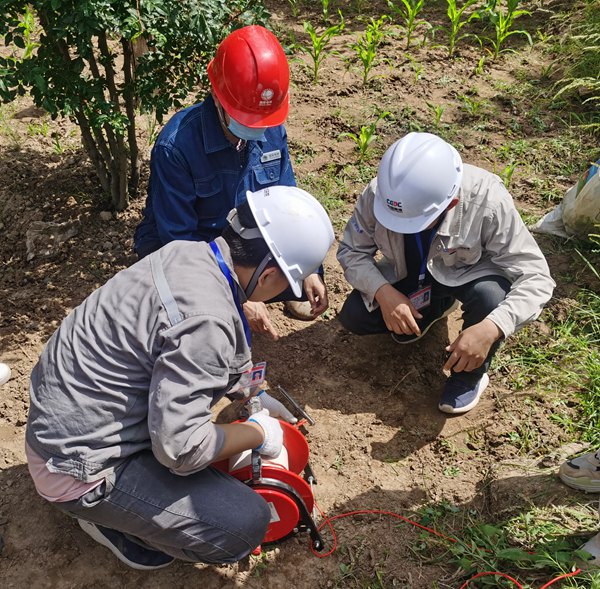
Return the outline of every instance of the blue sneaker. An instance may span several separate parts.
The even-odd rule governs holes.
[[[162,568],[171,564],[175,559],[171,556],[161,552],[145,548],[129,539],[122,533],[78,518],[79,526],[97,542],[108,548],[117,558],[130,567],[139,570],[152,570]]]
[[[452,374],[447,380],[438,406],[440,411],[451,414],[460,414],[468,412],[477,405],[482,394],[490,382],[487,373],[484,373],[482,377],[474,383],[463,380],[458,374]]]

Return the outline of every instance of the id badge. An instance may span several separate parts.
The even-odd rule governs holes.
[[[430,284],[416,291],[409,295],[409,298],[413,306],[418,310],[422,309],[430,305],[431,301],[431,294],[432,288]]]
[[[252,388],[261,386],[265,380],[266,374],[266,362],[260,362],[253,366],[251,370],[251,381],[250,385]]]

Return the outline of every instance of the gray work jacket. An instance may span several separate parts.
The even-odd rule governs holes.
[[[488,316],[507,337],[530,321],[538,317],[545,303],[550,299],[555,285],[543,254],[521,219],[508,192],[499,177],[478,167],[465,164],[458,205],[447,212],[430,247],[427,267],[434,280],[448,286],[459,286],[488,275],[500,275],[510,280],[513,286],[504,301]],[[403,235],[387,229],[376,220],[373,212],[376,184],[375,178],[364,190],[346,227],[337,254],[348,282],[362,293],[365,304],[370,311],[376,308],[375,293],[384,284],[397,282],[407,276]],[[382,259],[375,260],[378,251]]]
[[[30,386],[31,402],[26,438],[32,449],[45,459],[51,472],[71,475],[82,481],[91,482],[109,476],[117,466],[134,453],[150,449],[160,462],[177,474],[186,475],[207,467],[219,453],[224,441],[223,430],[212,424],[210,408],[239,380],[241,374],[251,367],[250,351],[228,281],[222,273],[208,244],[204,242],[175,241],[117,274],[70,313],[50,339],[32,373]],[[216,242],[236,282],[228,246],[221,237]],[[241,303],[245,299],[240,287]]]

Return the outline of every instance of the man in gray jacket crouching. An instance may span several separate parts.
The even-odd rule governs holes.
[[[73,310],[50,339],[31,375],[31,403],[26,435],[27,462],[38,493],[67,514],[78,519],[82,528],[129,566],[146,571],[168,565],[176,558],[193,562],[228,563],[242,559],[262,541],[271,516],[266,502],[246,485],[209,465],[250,448],[272,458],[281,452],[282,432],[279,422],[263,410],[244,423],[217,425],[211,421],[211,407],[225,395],[234,393],[243,374],[251,368],[250,330],[241,307],[246,300],[268,301],[289,286],[300,296],[303,280],[318,268],[333,241],[333,228],[323,208],[313,197],[298,188],[278,186],[247,194],[247,202],[231,212],[223,235],[211,242],[174,241],[116,275]]]
[[[358,335],[388,333],[400,344],[412,343],[423,336],[434,322],[446,316],[456,308],[457,301],[462,302],[463,330],[447,348],[448,357],[443,369],[450,371],[439,404],[439,410],[452,414],[464,413],[476,406],[489,381],[487,373],[491,360],[501,341],[538,316],[552,294],[554,286],[545,258],[521,219],[508,192],[499,177],[480,168],[463,163],[456,149],[437,136],[427,133],[409,133],[386,151],[380,163],[377,176],[364,190],[346,227],[337,255],[349,283],[354,287],[340,312],[339,319],[346,328]],[[374,258],[379,251],[381,259]]]

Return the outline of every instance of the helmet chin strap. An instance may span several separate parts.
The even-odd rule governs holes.
[[[273,255],[269,252],[263,259],[259,265],[256,268],[253,274],[244,291],[249,300],[254,291],[261,274],[269,263],[273,259]]]
[[[262,234],[258,228],[248,228],[243,226],[239,219],[237,209],[232,209],[227,217],[227,221],[235,232],[244,239],[252,239],[263,238]],[[273,255],[269,251],[254,271],[244,291],[249,300],[255,289],[260,276],[270,261],[274,259]]]

